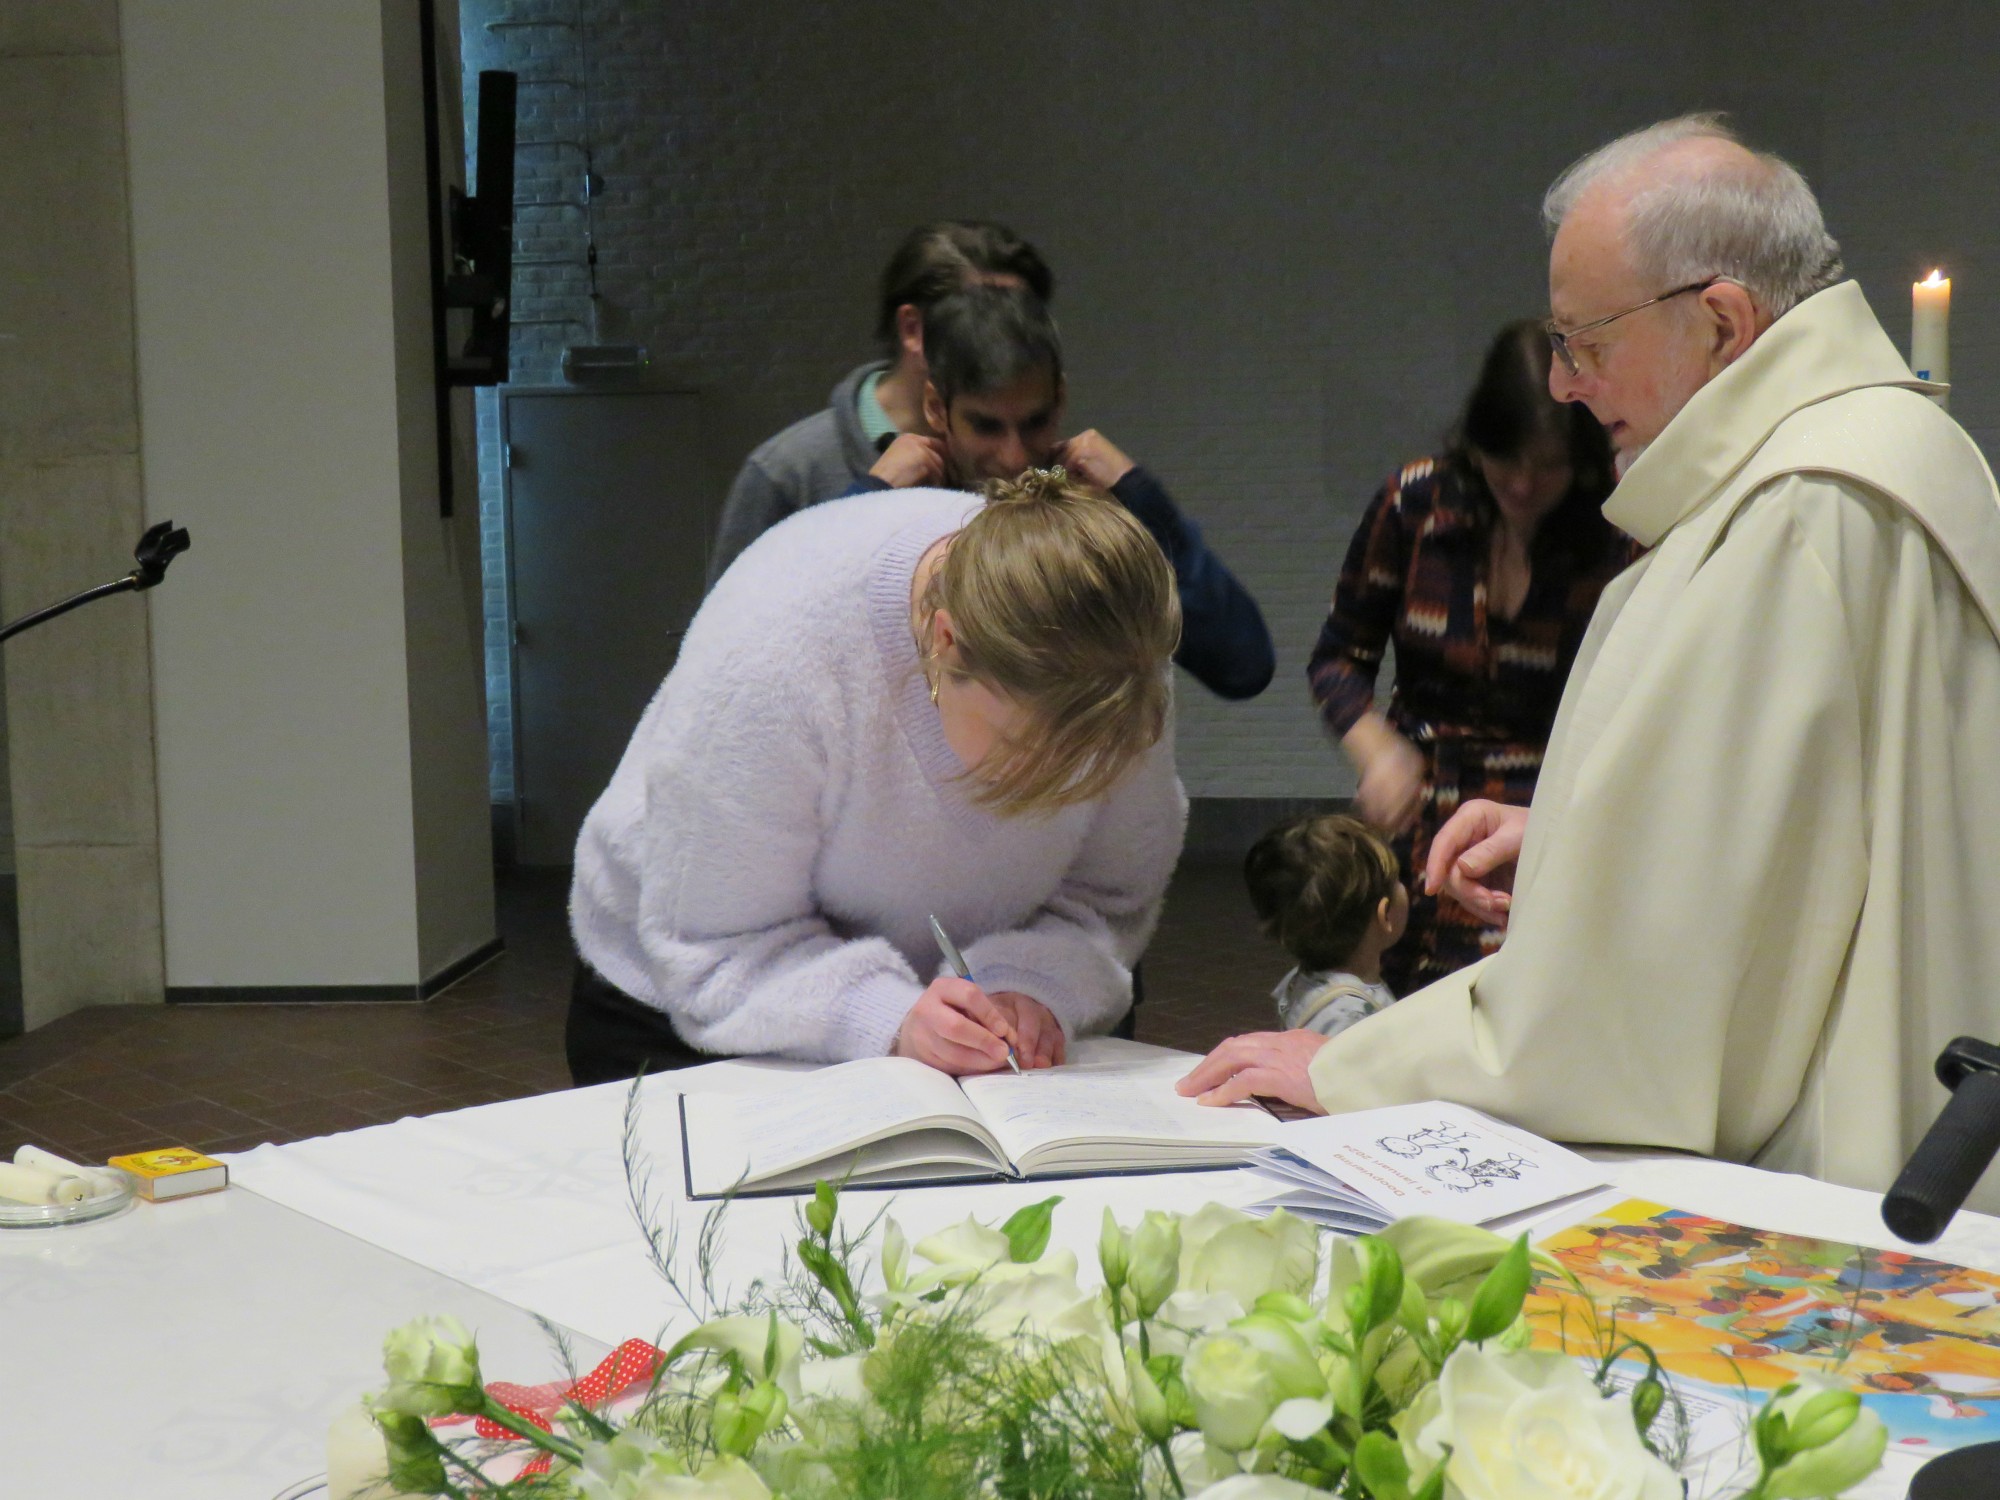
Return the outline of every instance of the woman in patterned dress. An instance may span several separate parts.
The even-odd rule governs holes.
[[[1421,876],[1432,836],[1463,800],[1480,797],[1523,806],[1530,801],[1561,692],[1602,588],[1642,550],[1601,516],[1601,506],[1614,481],[1610,448],[1602,430],[1582,406],[1555,403],[1547,388],[1548,347],[1539,322],[1509,324],[1494,342],[1443,454],[1406,465],[1376,494],[1353,540],[1308,669],[1314,699],[1359,774],[1356,812],[1391,836],[1413,903],[1406,936],[1383,957],[1384,978],[1400,996],[1497,949],[1502,935],[1447,898],[1424,895]],[[1386,711],[1373,706],[1378,671],[1391,641],[1395,648],[1394,685]]]

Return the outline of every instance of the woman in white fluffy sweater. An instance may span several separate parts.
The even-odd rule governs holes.
[[[1010,1044],[1024,1068],[1061,1062],[1068,1037],[1108,1030],[1131,1005],[1131,968],[1149,935],[1184,834],[1185,801],[1173,770],[1169,662],[1180,626],[1173,574],[1157,545],[1124,508],[1051,470],[991,488],[985,502],[960,492],[909,489],[809,508],[766,533],[729,568],[689,627],[680,655],[580,834],[570,909],[579,962],[567,1037],[571,1073],[583,1084],[730,1055],[773,1054],[826,1062],[899,1052],[958,1075],[1005,1067]],[[951,976],[929,935],[931,913],[961,945],[976,984]]]

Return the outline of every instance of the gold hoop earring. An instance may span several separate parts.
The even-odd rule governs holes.
[[[938,705],[940,690],[940,679],[927,675],[930,702],[934,707]]]

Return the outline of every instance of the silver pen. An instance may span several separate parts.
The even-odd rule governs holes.
[[[937,945],[948,966],[956,976],[968,982],[976,983],[962,955],[944,929],[935,914],[931,914],[928,920]],[[1007,1063],[1016,1075],[1022,1073],[1013,1044],[1007,1043]]]

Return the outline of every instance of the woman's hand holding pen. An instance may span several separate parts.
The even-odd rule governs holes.
[[[1061,1025],[1041,1003],[1019,992],[998,992],[989,996],[975,984],[949,975],[932,981],[906,1016],[891,1049],[893,1055],[912,1057],[955,1076],[996,1071],[1007,1068],[1007,1047],[1012,1044],[1022,1068],[1047,1067],[1062,1060],[1065,1048]]]

